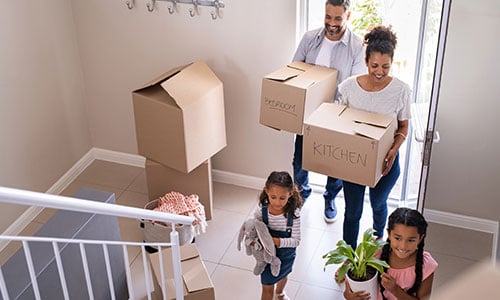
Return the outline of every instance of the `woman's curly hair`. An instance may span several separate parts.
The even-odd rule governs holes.
[[[388,54],[392,61],[397,43],[397,39],[396,35],[392,30],[391,26],[384,26],[380,25],[375,27],[369,32],[364,36],[364,42],[366,45],[365,61],[367,62],[373,52],[378,52],[382,54]]]

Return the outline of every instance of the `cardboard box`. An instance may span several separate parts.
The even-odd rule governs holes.
[[[134,109],[136,132],[139,154],[165,165],[182,172],[188,173],[226,146],[226,138],[223,93],[223,84],[203,61],[198,61],[191,64],[172,69],[132,93]]]
[[[392,145],[397,121],[392,118],[383,115],[352,109],[345,106],[332,103],[323,103],[305,122],[303,145],[303,168],[312,171],[351,182],[372,187],[376,185],[381,176],[384,164],[384,158]]]
[[[180,172],[172,168],[163,165],[146,158],[145,170],[149,199],[154,200],[172,191],[180,192],[185,195],[197,194],[205,209],[206,219],[211,221],[213,212],[213,190],[210,158],[189,173]]]
[[[199,252],[195,244],[189,244],[180,247],[181,251],[181,266],[184,285],[184,300],[215,300],[215,291],[214,286],[203,262],[199,254]],[[153,280],[155,288],[153,299],[162,299],[161,281],[161,276],[159,260],[159,256],[161,253],[164,266],[165,283],[167,294],[167,299],[175,299],[175,284],[173,272],[172,257],[171,247],[149,255],[151,264],[153,271]]]
[[[325,67],[313,65],[301,62],[294,62],[264,77],[262,83],[260,114],[260,123],[269,127],[280,130],[284,130],[292,133],[299,134],[303,134],[303,122],[322,102],[332,102],[336,89],[337,70]]]

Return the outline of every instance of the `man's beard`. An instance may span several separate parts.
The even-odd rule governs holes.
[[[325,25],[325,27],[328,33],[331,37],[334,37],[340,34],[342,30],[343,27],[342,26],[334,25],[336,26]]]

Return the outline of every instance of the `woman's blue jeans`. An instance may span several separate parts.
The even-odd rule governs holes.
[[[369,194],[373,215],[373,228],[377,237],[383,237],[385,227],[388,213],[387,202],[388,197],[400,174],[399,157],[399,152],[396,156],[394,163],[389,173],[381,178],[375,187],[369,189]],[[343,181],[343,185],[345,202],[345,208],[343,228],[343,239],[355,249],[357,245],[357,241],[359,230],[359,225],[363,210],[364,197],[366,186],[361,185],[345,181]]]

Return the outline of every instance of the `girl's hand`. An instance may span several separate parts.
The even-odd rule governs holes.
[[[365,291],[361,291],[353,292],[350,288],[348,281],[349,280],[345,280],[345,285],[344,298],[348,300],[368,300],[370,299],[370,295],[369,293]],[[371,299],[374,300],[376,299]]]
[[[280,245],[280,238],[275,237],[271,238],[273,239],[273,242],[276,247],[279,247]]]
[[[393,294],[395,294],[398,289],[400,289],[400,288],[397,284],[395,279],[393,277],[386,273],[383,273],[381,277],[381,284],[385,289],[389,291]]]

